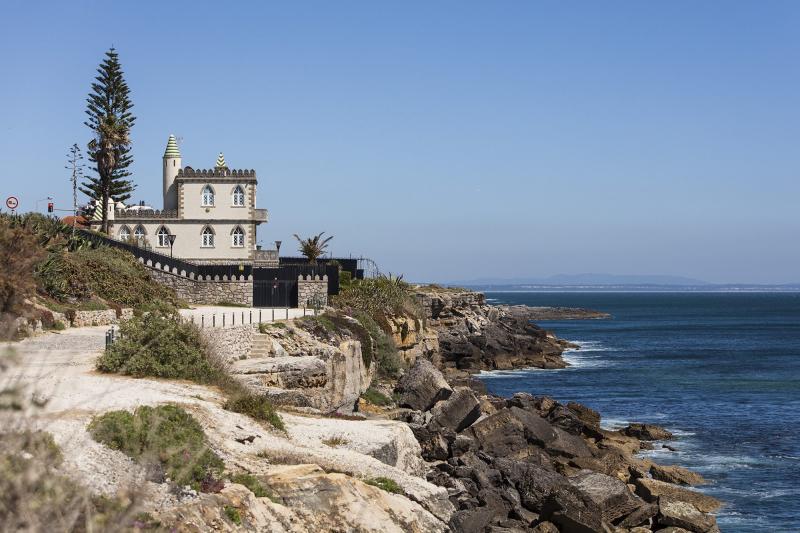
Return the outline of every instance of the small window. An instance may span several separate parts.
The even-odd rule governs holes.
[[[212,229],[208,226],[203,229],[202,234],[202,242],[201,247],[214,247],[214,233]]]
[[[130,238],[130,229],[126,226],[122,226],[119,231],[119,240],[123,241],[124,242],[128,241]]]
[[[169,247],[170,245],[169,238],[170,234],[168,230],[163,226],[161,226],[157,233],[158,247]]]
[[[244,247],[244,240],[245,236],[244,232],[241,227],[237,227],[232,234],[232,247]]]
[[[233,206],[242,207],[245,205],[245,195],[244,190],[241,186],[237,185],[233,191],[233,195],[232,202]]]
[[[202,206],[214,206],[214,192],[210,185],[206,185],[202,190],[202,196],[201,200],[202,202]]]

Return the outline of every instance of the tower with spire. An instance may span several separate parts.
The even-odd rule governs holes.
[[[175,180],[181,167],[182,160],[175,136],[171,134],[168,139],[166,149],[163,158],[163,205],[165,210],[177,210],[178,204],[177,191]]]

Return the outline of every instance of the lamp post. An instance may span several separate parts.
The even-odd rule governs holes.
[[[279,256],[280,247],[282,242],[282,241],[280,240],[275,240],[276,250]]]
[[[171,259],[173,255],[173,247],[176,237],[177,236],[173,234],[169,234],[168,236],[170,247],[170,255]]]

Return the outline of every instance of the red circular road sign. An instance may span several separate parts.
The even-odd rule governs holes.
[[[7,198],[6,202],[6,206],[10,209],[15,209],[18,207],[19,203],[18,199],[13,196],[11,196]]]

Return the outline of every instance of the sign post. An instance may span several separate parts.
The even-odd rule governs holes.
[[[170,255],[171,259],[173,255],[173,247],[176,237],[177,236],[173,234],[169,234],[168,236],[170,247]]]
[[[9,196],[6,200],[6,206],[11,210],[12,214],[15,214],[15,211],[19,204],[19,200],[14,196]]]

